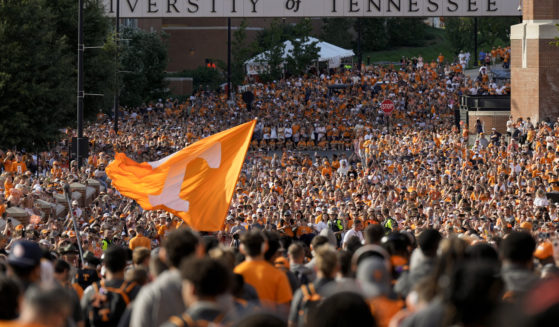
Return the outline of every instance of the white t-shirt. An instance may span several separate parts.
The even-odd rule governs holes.
[[[355,231],[353,228],[346,232],[346,233],[344,236],[343,242],[344,244],[348,242],[351,237],[356,236],[358,237],[362,244],[364,243],[364,239],[363,234],[361,231]]]

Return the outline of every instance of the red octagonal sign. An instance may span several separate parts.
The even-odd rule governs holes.
[[[393,101],[389,100],[384,100],[381,104],[381,108],[385,114],[391,114],[395,107]]]

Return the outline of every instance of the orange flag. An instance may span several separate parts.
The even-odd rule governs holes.
[[[122,153],[116,153],[115,160],[106,167],[106,174],[111,178],[113,186],[123,195],[133,199],[145,210],[163,209],[180,217],[191,227],[200,231],[217,231],[222,228],[255,126],[256,120],[249,122],[208,137],[190,145],[183,149],[158,161],[152,162],[137,163]]]

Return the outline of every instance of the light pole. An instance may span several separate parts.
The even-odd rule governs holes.
[[[227,59],[227,99],[230,100],[231,96],[231,17],[227,17],[228,26],[228,30]]]
[[[81,166],[82,156],[81,141],[83,137],[83,114],[84,96],[83,73],[83,56],[84,52],[83,33],[83,19],[84,7],[83,0],[79,0],[78,23],[78,74],[77,107],[77,129],[76,152],[76,158],[78,167],[78,171]]]
[[[119,51],[120,29],[119,30],[120,23],[120,18],[119,14],[120,10],[120,0],[116,0],[116,21],[115,26],[116,30],[115,35],[115,44],[116,48],[115,55],[115,84],[114,107],[114,126],[115,134],[118,133],[118,126],[119,104],[119,91],[120,91],[118,75],[119,67]]]

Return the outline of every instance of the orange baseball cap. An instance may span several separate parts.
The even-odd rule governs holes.
[[[533,227],[532,223],[525,221],[520,224],[520,228],[524,229],[528,231],[531,231]]]
[[[553,247],[551,243],[551,242],[546,241],[539,244],[534,253],[535,257],[542,260],[550,257],[553,256]]]

